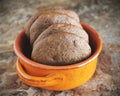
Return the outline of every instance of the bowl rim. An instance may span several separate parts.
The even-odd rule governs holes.
[[[81,62],[69,65],[61,66],[52,66],[39,63],[36,62],[26,57],[21,51],[19,47],[19,43],[17,42],[20,42],[21,38],[21,36],[27,31],[25,29],[20,32],[17,36],[14,43],[14,50],[17,55],[19,58],[19,59],[23,60],[26,64],[31,65],[33,67],[45,69],[71,69],[81,67],[86,65],[87,64],[88,64],[98,57],[98,56],[100,53],[102,49],[102,40],[99,34],[97,33],[99,32],[97,32],[92,28],[88,25],[82,22],[80,22],[83,28],[86,29],[87,27],[87,30],[91,31],[97,36],[98,42],[99,43],[95,52],[88,58],[83,61],[81,61]]]

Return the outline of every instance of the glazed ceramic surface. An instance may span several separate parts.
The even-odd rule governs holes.
[[[99,35],[96,31],[86,24],[85,23],[81,23],[84,29],[88,33],[90,40],[90,45],[92,49],[92,55],[87,59],[79,63],[65,66],[50,66],[42,64],[35,62],[30,59],[31,50],[31,46],[29,45],[29,41],[26,36],[25,34],[25,30],[24,30],[17,35],[14,46],[15,51],[18,57],[17,64],[17,68],[18,74],[21,80],[28,85],[42,88],[50,90],[65,90],[74,88],[84,83],[91,78],[95,71],[98,57],[99,53],[100,54],[102,47],[102,41]]]

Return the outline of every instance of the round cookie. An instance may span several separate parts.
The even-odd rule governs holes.
[[[53,34],[48,36],[45,38],[36,43],[33,48],[31,57],[32,59],[33,60],[37,62],[49,65],[57,65],[55,66],[63,65],[67,65],[79,62],[85,59],[90,56],[91,52],[91,49],[89,45],[83,38],[78,38],[80,37],[73,34],[66,32],[57,32]]]

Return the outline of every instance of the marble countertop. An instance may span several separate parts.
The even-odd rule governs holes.
[[[0,0],[0,96],[120,96],[120,10],[119,12],[120,6],[120,2],[117,0],[50,0],[52,1],[46,0]],[[101,36],[103,40],[103,49],[99,57],[99,62],[98,62],[96,71],[93,77],[87,82],[81,86],[70,90],[62,91],[50,91],[32,87],[28,86],[21,82],[17,75],[15,65],[17,57],[14,52],[13,48],[13,44],[16,36],[24,27],[24,26],[29,18],[30,18],[32,14],[36,13],[38,9],[45,8],[47,7],[60,7],[72,9],[76,11],[79,15],[81,21],[86,23],[93,27],[96,31],[98,31]]]

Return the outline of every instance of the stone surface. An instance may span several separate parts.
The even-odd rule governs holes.
[[[0,96],[120,96],[120,16],[120,4],[119,0],[65,0],[54,0],[48,1],[50,0],[0,0]],[[72,9],[76,11],[79,14],[81,21],[86,23],[90,25],[96,30],[98,31],[101,36],[103,40],[103,49],[99,57],[99,61],[98,64],[97,69],[93,77],[87,82],[81,86],[80,87],[65,91],[49,91],[41,89],[28,86],[22,83],[18,77],[16,72],[15,65],[16,60],[17,56],[15,54],[13,50],[13,43],[16,36],[19,32],[23,29],[26,22],[31,16],[33,14],[38,10],[42,8],[49,7],[60,7]]]

